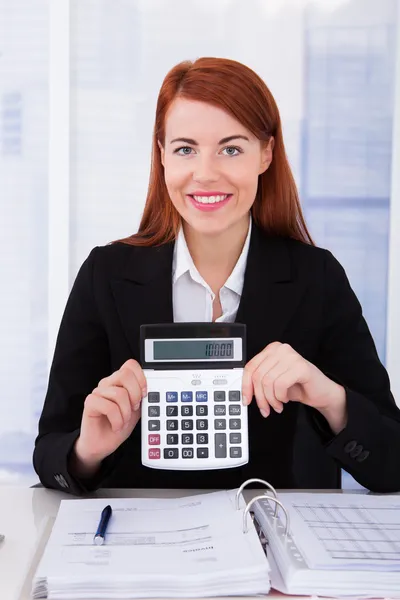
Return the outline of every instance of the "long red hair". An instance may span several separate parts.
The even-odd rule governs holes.
[[[146,203],[137,233],[118,241],[132,245],[156,246],[175,240],[180,226],[181,218],[169,197],[165,181],[160,149],[157,142],[165,143],[165,121],[167,112],[173,101],[178,97],[209,103],[226,111],[262,141],[267,142],[272,135],[275,141],[272,161],[268,169],[259,176],[257,192],[251,211],[254,222],[268,234],[289,237],[308,243],[313,244],[302,213],[296,185],[285,153],[280,116],[275,100],[263,80],[252,70],[239,62],[223,58],[204,57],[193,61],[181,62],[170,70],[163,81],[158,98],[153,136],[151,170]]]

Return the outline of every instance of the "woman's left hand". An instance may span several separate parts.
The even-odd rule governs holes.
[[[318,409],[328,421],[333,431],[337,433],[345,427],[347,419],[346,400],[346,394],[343,387],[330,379],[315,366],[300,355],[288,344],[273,342],[266,347],[262,352],[252,358],[244,368],[242,390],[243,404],[250,404],[254,394],[261,413],[264,418],[270,414],[271,407],[278,413],[282,412],[285,404],[290,401],[296,401]]]

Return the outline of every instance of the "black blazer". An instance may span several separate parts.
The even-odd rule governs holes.
[[[80,494],[100,487],[234,488],[250,477],[264,478],[277,488],[320,487],[339,487],[339,465],[370,490],[385,492],[400,490],[400,413],[391,394],[388,376],[378,358],[374,344],[357,300],[340,265],[328,251],[286,238],[268,237],[253,225],[242,296],[235,321],[247,324],[247,361],[273,341],[286,342],[330,377],[344,386],[347,392],[348,424],[338,436],[333,435],[324,418],[315,410],[290,401],[280,415],[272,411],[267,419],[262,418],[254,398],[249,408],[250,461],[240,468],[205,471],[171,471],[150,469],[141,465],[140,426],[136,427],[127,441],[112,455],[104,460],[98,474],[91,480],[76,480],[68,471],[69,455],[79,432],[85,397],[97,386],[99,380],[117,370],[129,358],[139,359],[139,328],[141,324],[173,322],[171,273],[174,243],[155,248],[134,247],[120,243],[94,248],[79,271],[68,300],[59,331],[34,453],[34,468],[45,486]],[[334,478],[326,478],[328,471]]]

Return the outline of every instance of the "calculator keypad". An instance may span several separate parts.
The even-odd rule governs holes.
[[[147,433],[145,437],[146,453],[150,466],[157,466],[157,462],[169,463],[170,468],[196,468],[196,466],[190,467],[190,462],[198,464],[198,468],[215,468],[240,464],[243,455],[247,461],[247,448],[243,449],[243,443],[247,443],[247,409],[241,405],[241,393],[239,389],[227,389],[228,379],[220,378],[212,381],[213,385],[205,388],[203,382],[194,379],[188,381],[189,387],[196,385],[192,390],[172,386],[164,391],[149,391],[147,398],[148,404],[142,416],[146,415],[144,430]],[[209,467],[205,459],[214,460],[213,466]],[[182,465],[173,466],[174,460]]]

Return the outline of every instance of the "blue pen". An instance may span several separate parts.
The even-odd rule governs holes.
[[[102,510],[100,521],[96,533],[94,537],[94,545],[101,545],[104,543],[106,531],[108,524],[112,514],[112,509],[110,505],[108,505]]]

